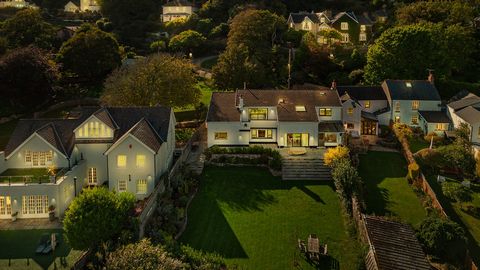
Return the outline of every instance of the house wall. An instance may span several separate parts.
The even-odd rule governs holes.
[[[359,40],[360,26],[360,25],[347,15],[345,14],[335,22],[332,26],[340,33],[344,33],[349,34],[350,43],[357,44]],[[343,22],[347,22],[348,24],[348,30],[341,30],[341,23]],[[367,39],[368,41],[368,37],[367,35]]]
[[[10,196],[12,201],[12,213],[18,212],[17,218],[48,218],[48,212],[44,214],[22,214],[22,197],[36,195],[48,196],[48,205],[55,205],[55,212],[56,216],[61,216],[67,208],[75,196],[74,179],[77,176],[77,196],[80,192],[83,185],[82,181],[78,181],[78,179],[84,179],[85,163],[80,162],[79,164],[73,167],[70,171],[65,174],[63,178],[57,180],[57,183],[53,183],[35,184],[37,183],[25,184],[21,183],[8,185],[9,184],[0,184],[0,196]],[[0,216],[0,219],[10,219],[10,216]]]
[[[68,2],[64,7],[64,11],[67,12],[75,12],[80,10],[78,6],[71,2]]]
[[[48,144],[40,137],[38,135],[34,135],[22,146],[15,151],[13,153],[7,160],[6,163],[7,168],[33,168],[30,164],[25,163],[25,150],[34,151],[53,151],[53,157],[51,165],[39,166],[38,168],[44,167],[46,168],[52,165],[59,168],[69,167],[68,159],[63,156],[59,151],[52,147]]]
[[[357,101],[362,105],[364,111],[368,112],[373,113],[381,109],[387,108],[388,104],[387,100],[370,100],[370,108],[365,108],[365,105],[366,101],[364,100],[359,100],[361,101]]]
[[[353,100],[349,100],[345,102],[344,102],[342,107],[342,116],[343,122],[347,131],[355,131],[359,133],[357,134],[360,134],[361,128],[361,115],[362,107],[358,105],[360,104],[355,103],[354,102],[355,106],[352,105]],[[347,123],[351,123],[354,124],[354,128],[350,129],[347,128]],[[352,115],[348,114],[348,110],[349,108],[353,108],[353,113]]]
[[[136,139],[131,136],[129,136],[108,153],[108,164],[109,186],[110,190],[118,192],[118,180],[126,180],[127,186],[127,191],[135,195],[138,200],[144,199],[146,197],[154,190],[155,169],[154,154],[150,149],[143,145]],[[136,184],[138,179],[143,179],[147,180],[147,194],[137,194],[136,189]],[[144,168],[136,167],[136,155],[145,155],[146,159]],[[127,158],[126,167],[117,167],[117,155],[126,155]]]
[[[379,125],[390,125],[391,117],[391,112],[389,111],[382,114],[378,115],[377,116],[379,121]]]
[[[459,126],[461,122],[462,121],[460,117],[459,118],[455,112],[455,110],[450,107],[447,106],[448,109],[447,112],[448,117],[451,119],[453,124],[455,128]]]
[[[167,142],[164,142],[161,147],[154,159],[156,164],[155,169],[155,180],[157,179],[167,171],[168,171],[173,162],[173,153],[175,149],[176,140],[175,139],[175,131],[176,121],[175,116],[172,109],[167,140]]]
[[[5,152],[1,151],[0,152],[0,174],[6,170],[7,168],[7,167],[5,159]]]
[[[85,177],[81,180],[86,184],[88,183],[87,174],[89,168],[96,168],[97,180],[98,186],[108,181],[109,177],[108,172],[108,163],[107,157],[103,154],[107,151],[111,144],[101,143],[103,144],[78,144],[74,147],[78,152],[85,162]]]
[[[241,133],[240,131],[242,126],[241,126],[240,122],[208,122],[208,147],[215,145],[249,145],[248,139],[250,138],[243,133],[249,134],[249,130],[246,132]],[[227,132],[227,140],[215,140],[214,134],[217,132]]]
[[[277,138],[278,142],[278,146],[282,146],[287,147],[287,133],[309,133],[309,146],[315,147],[318,146],[318,122],[279,122],[278,129]]]
[[[445,131],[440,130],[436,130],[436,123],[429,123],[426,121],[421,117],[420,120],[420,124],[419,126],[425,134],[427,134],[433,132],[440,136],[444,136]],[[446,129],[449,130],[450,126]]]
[[[412,110],[412,100],[393,100],[391,110],[391,119],[394,120],[396,116],[400,116],[400,122],[408,125],[412,126],[411,121],[413,115],[418,115],[418,111]],[[419,109],[417,110],[434,111],[440,111],[441,109],[440,104],[441,106],[441,101],[432,101],[420,100]],[[398,112],[395,111],[395,105],[397,101],[400,102],[400,111]]]
[[[80,5],[81,12],[82,11],[100,11],[100,7],[96,1],[97,0],[81,0]]]

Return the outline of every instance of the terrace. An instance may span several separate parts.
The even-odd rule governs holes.
[[[55,183],[60,178],[65,175],[69,168],[61,168],[50,170],[46,168],[28,168],[26,169],[8,169],[0,174],[0,184],[21,184],[19,183],[29,184],[38,183],[36,184]]]

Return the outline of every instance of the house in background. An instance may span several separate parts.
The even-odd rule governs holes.
[[[298,30],[308,31],[314,35],[320,44],[327,44],[332,41],[347,44],[365,44],[372,38],[372,29],[373,23],[367,14],[356,15],[354,12],[341,12],[332,17],[332,11],[324,11],[317,13],[309,12],[290,13],[287,23],[289,27]],[[325,35],[327,31],[336,31],[340,37],[340,39],[332,39]]]
[[[19,8],[19,9],[28,7],[33,8],[39,8],[34,4],[32,4],[27,1],[23,0],[1,0],[0,3],[0,8],[5,8],[10,7]]]
[[[389,125],[390,122],[388,100],[381,86],[338,86],[336,88],[342,101],[343,111],[343,122],[347,131],[351,133],[354,137],[358,137],[360,135],[378,135],[379,131],[379,125]]]
[[[20,120],[7,145],[4,152],[0,152],[0,218],[10,218],[11,213],[18,212],[18,218],[48,218],[48,206],[55,206],[55,215],[62,215],[74,197],[78,195],[83,186],[98,186],[107,184],[112,191],[133,193],[138,200],[146,199],[151,193],[162,175],[168,171],[173,160],[173,153],[175,146],[175,118],[171,108],[158,106],[154,107],[84,107],[66,119],[30,119]],[[44,175],[48,168],[55,169],[55,173],[42,182],[30,181],[30,174],[35,172]],[[26,175],[19,179],[18,175]]]
[[[97,12],[100,11],[101,7],[100,6],[96,0],[80,0],[80,11],[84,12],[87,11]]]
[[[461,96],[458,100],[451,102],[447,105],[449,118],[450,117],[455,128],[457,128],[463,123],[467,124],[470,130],[471,141],[473,145],[476,152],[480,152],[480,97],[471,93],[467,93]]]
[[[217,92],[213,93],[211,102],[207,116],[208,140],[208,146],[218,145],[231,146],[235,145],[266,144],[274,144],[280,147],[317,147],[342,145],[344,130],[342,120],[342,106],[337,91],[325,88],[320,90],[239,90],[235,92]]]
[[[190,2],[183,0],[174,0],[167,3],[162,6],[163,11],[162,12],[162,21],[164,22],[168,22],[177,19],[186,19],[199,9],[195,6],[195,2],[190,3]]]
[[[64,6],[64,10],[65,12],[69,12],[73,13],[81,11],[80,10],[80,0],[71,0]]]

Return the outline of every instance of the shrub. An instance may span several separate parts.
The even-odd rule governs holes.
[[[406,139],[408,140],[409,139],[413,136],[413,132],[411,128],[405,124],[400,124],[396,123],[398,124],[394,124],[393,129],[396,135],[399,139],[399,140]]]
[[[358,191],[360,187],[360,178],[356,169],[354,168],[349,160],[345,158],[343,158],[334,163],[332,171],[332,176],[336,189],[336,191],[342,200],[344,206],[348,213],[352,212],[351,198],[359,193]]]
[[[475,159],[471,151],[460,144],[455,143],[449,145],[438,147],[437,149],[442,156],[445,163],[451,166],[460,170],[465,174],[469,175],[473,175],[475,171],[476,163]]]
[[[424,220],[421,224],[417,232],[417,237],[423,246],[428,254],[441,258],[449,262],[457,262],[462,261],[466,253],[466,239],[464,230],[456,223],[450,220],[436,217],[432,217]]]
[[[433,142],[434,144],[438,144],[442,142],[444,138],[442,136],[438,136],[435,132],[431,132],[424,136],[424,140],[430,143],[433,137]]]
[[[276,150],[269,148],[265,148],[260,146],[244,147],[231,147],[229,148],[223,147],[214,146],[204,151],[204,153],[207,159],[210,160],[213,154],[245,154],[260,155],[260,158],[255,159],[245,158],[228,158],[224,156],[219,157],[216,161],[223,163],[229,163],[258,164],[264,164],[269,165],[271,169],[277,170],[281,170],[282,159],[281,154]]]
[[[437,170],[443,167],[444,162],[442,156],[437,150],[433,149],[426,148],[418,151],[414,156],[418,163],[420,163],[421,167],[426,167],[433,170]]]
[[[420,174],[420,168],[418,164],[416,163],[412,163],[408,165],[408,178],[411,180],[417,180]]]
[[[190,269],[199,270],[216,270],[225,269],[226,265],[224,260],[221,256],[216,253],[209,253],[202,251],[196,250],[189,246],[181,246],[179,254],[182,260],[186,263],[190,265]]]
[[[442,191],[445,196],[451,200],[456,202],[460,202],[460,203],[472,201],[472,199],[473,199],[471,190],[461,184],[460,183],[447,181],[442,183]]]
[[[336,146],[338,147],[328,149],[324,156],[324,161],[326,165],[330,167],[334,167],[336,162],[337,162],[342,159],[348,159],[349,157],[349,150],[347,147],[341,146]]]

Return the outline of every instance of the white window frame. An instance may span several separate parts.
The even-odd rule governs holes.
[[[370,108],[371,106],[371,102],[372,101],[369,100],[365,101],[364,106],[366,108]]]
[[[127,166],[127,156],[125,155],[117,155],[117,167],[120,168],[126,168]],[[124,156],[124,162],[120,163],[121,162],[121,158],[123,158]]]
[[[347,114],[349,115],[353,115],[354,111],[354,108],[350,107],[348,108],[347,109]]]
[[[98,183],[97,173],[97,169],[94,167],[92,167],[88,169],[88,184],[91,185],[97,185]]]
[[[147,192],[147,188],[148,188],[147,184],[147,180],[145,179],[138,179],[136,183],[136,193],[139,194],[146,194]]]
[[[360,25],[360,31],[365,32],[366,30],[366,25]]]
[[[359,41],[366,41],[367,39],[367,34],[365,33],[360,33],[359,36]]]
[[[349,35],[348,33],[341,33],[341,39],[342,43],[346,43],[350,42]]]
[[[223,132],[224,131],[220,132],[215,132],[214,135],[214,139],[217,140],[228,140],[228,132]],[[219,135],[221,134],[225,134],[225,137]]]
[[[119,193],[124,192],[128,191],[127,190],[127,180],[118,180],[117,183],[117,189]]]
[[[412,115],[411,120],[411,124],[414,125],[418,125],[419,123],[419,116],[417,115]]]
[[[349,28],[348,22],[341,22],[341,30],[348,30]]]
[[[419,109],[420,105],[420,101],[416,100],[413,100],[412,103],[412,109],[413,111],[417,111]]]

